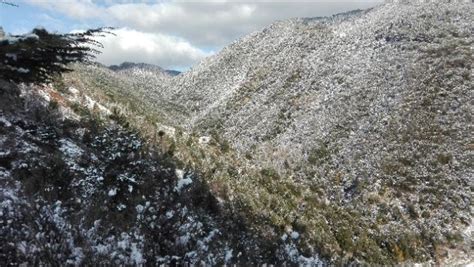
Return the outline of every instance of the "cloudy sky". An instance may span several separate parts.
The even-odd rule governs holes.
[[[26,33],[36,26],[41,26],[50,31],[67,32],[103,26],[115,27],[115,36],[111,35],[100,40],[104,45],[103,53],[98,57],[98,61],[106,65],[117,64],[126,61],[151,63],[170,69],[185,70],[203,58],[217,52],[223,47],[246,34],[259,30],[277,20],[298,17],[309,17],[326,16],[350,10],[368,8],[383,2],[383,0],[343,0],[269,1],[235,1],[231,0],[171,1],[125,0],[8,0],[19,5],[19,8],[0,4],[0,24],[6,32],[14,34]]]

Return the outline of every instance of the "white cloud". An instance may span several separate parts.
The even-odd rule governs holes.
[[[384,1],[382,0],[309,0],[289,1],[269,0],[263,1],[221,0],[207,1],[203,0],[195,1],[191,0],[181,1],[143,1],[124,0],[118,1],[102,0],[26,0],[35,5],[64,14],[71,18],[83,21],[90,21],[92,25],[100,24],[108,26],[131,29],[126,32],[120,31],[119,41],[113,42],[111,38],[106,49],[100,59],[106,62],[116,62],[116,58],[123,58],[129,61],[144,61],[165,66],[185,64],[187,62],[192,63],[205,54],[202,50],[217,50],[237,39],[245,35],[269,25],[274,21],[296,17],[309,17],[326,16],[355,9],[361,9],[368,8]],[[124,34],[138,36],[144,42],[129,44],[124,38],[120,39]],[[176,55],[181,55],[176,60],[159,52],[168,50],[172,51]],[[164,59],[166,64],[159,61],[150,62],[150,57],[154,59]],[[109,48],[115,52],[122,51],[122,55],[112,55]],[[161,55],[157,56],[152,56],[152,50]],[[124,56],[140,56],[137,58],[128,58]],[[142,54],[131,51],[138,51],[138,46]],[[171,44],[181,44],[177,48]],[[151,42],[164,42],[161,44],[155,44]],[[185,55],[190,57],[184,60]]]
[[[211,47],[216,46],[221,47],[244,35],[267,26],[276,20],[298,17],[307,17],[324,16],[359,8],[366,8],[374,5],[375,0],[371,2],[350,1],[340,2],[328,2],[322,3],[318,1],[294,2],[235,2],[231,1],[193,2],[168,2],[156,4],[116,4],[107,8],[109,22],[124,26],[135,28],[147,32],[154,32],[158,31],[180,36],[199,46]]]
[[[72,18],[79,19],[83,19],[94,18],[99,17],[104,14],[104,9],[96,4],[91,0],[56,0],[52,1],[38,0],[26,0],[26,2],[43,8],[48,10],[62,13]]]
[[[133,1],[129,0],[115,1],[103,0],[99,1],[87,0],[27,0],[28,2],[50,10],[60,12],[72,18],[101,20],[109,26],[126,27],[150,33],[163,33],[181,37],[198,46],[215,47],[221,47],[242,36],[270,24],[276,20],[298,17],[309,17],[324,16],[359,8],[368,8],[384,0],[350,0],[338,1],[316,0],[282,1],[237,1],[233,0],[197,1],[165,1],[161,2],[151,1]]]
[[[102,63],[108,65],[115,64],[119,64],[125,61],[133,61],[153,64],[157,64],[164,68],[171,69],[183,69],[193,64],[210,54],[194,46],[188,42],[180,38],[157,33],[145,33],[130,29],[122,28],[113,31],[116,36],[110,35],[97,38],[104,46],[102,53],[98,55],[97,60]]]

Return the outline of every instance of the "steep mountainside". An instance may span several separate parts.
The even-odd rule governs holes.
[[[474,7],[472,3],[442,3],[425,4],[387,4],[368,11],[354,12],[329,19],[297,19],[277,23],[266,29],[246,37],[171,82],[167,96],[187,109],[191,114],[182,125],[204,133],[216,132],[231,143],[242,155],[250,155],[252,164],[271,169],[279,176],[288,177],[297,184],[318,189],[314,192],[320,200],[357,214],[373,229],[369,236],[377,233],[432,237],[436,240],[453,240],[456,231],[472,224],[473,155],[472,124],[473,97],[472,80]],[[349,251],[357,244],[356,229],[349,227],[349,240],[336,236],[342,249]],[[399,261],[415,250],[419,252],[427,248],[426,244],[398,254]],[[302,215],[308,222],[316,215],[309,213]],[[465,240],[472,240],[471,234]]]
[[[167,137],[163,137],[160,143],[147,142],[141,134],[131,127],[121,114],[109,110],[83,93],[73,88],[63,91],[47,86],[19,86],[0,79],[0,261],[7,265],[71,265],[75,266],[105,264],[127,265],[194,264],[219,265],[233,263],[242,265],[285,262],[317,264],[324,263],[318,258],[307,258],[299,254],[292,239],[282,240],[277,236],[267,237],[251,228],[245,217],[232,211],[227,204],[218,201],[200,175],[174,158],[172,148],[165,145]]]
[[[441,1],[437,3],[385,4],[370,10],[355,11],[326,18],[284,20],[233,43],[218,54],[205,60],[193,69],[174,78],[156,81],[145,77],[129,79],[136,85],[138,101],[153,102],[152,110],[160,113],[158,124],[166,124],[217,143],[226,150],[215,155],[214,149],[201,146],[203,159],[184,157],[187,153],[178,149],[177,155],[203,170],[212,188],[226,186],[227,190],[215,189],[221,199],[246,203],[252,213],[258,213],[283,229],[300,229],[308,250],[337,259],[353,258],[364,261],[375,262],[443,260],[454,255],[449,253],[453,244],[465,252],[472,237],[466,227],[472,227],[472,99],[472,56],[474,10],[471,3]]]
[[[111,118],[139,132],[142,143],[158,146],[158,153],[167,153],[168,160],[200,178],[208,200],[188,208],[204,226],[215,227],[223,233],[212,253],[217,257],[204,259],[207,252],[198,249],[204,240],[191,233],[191,241],[179,251],[179,259],[194,262],[280,263],[321,264],[325,262],[338,264],[355,263],[388,264],[417,262],[448,264],[474,262],[472,243],[473,207],[472,203],[474,150],[472,114],[473,106],[472,78],[474,15],[473,3],[448,0],[422,4],[417,1],[384,4],[370,10],[349,12],[328,18],[300,19],[281,21],[237,41],[189,71],[174,77],[143,65],[132,65],[114,71],[99,65],[74,65],[75,71],[65,75],[52,86],[66,98],[78,94],[89,113]],[[158,262],[170,262],[174,258],[167,253],[182,243],[183,232],[164,237],[167,248]],[[152,185],[174,191],[171,203],[185,203],[189,198],[178,196],[172,187],[179,184],[179,177],[171,172],[170,181]],[[101,149],[80,141],[71,134],[70,140],[93,154],[100,153]],[[16,135],[11,118],[4,114],[9,135]],[[127,198],[127,208],[141,204],[136,198]],[[145,169],[164,160],[151,158]],[[142,226],[133,223],[124,228],[129,232]],[[144,176],[141,189],[145,191],[148,176]],[[242,221],[242,225],[227,225],[232,220]],[[99,197],[112,189],[101,187]],[[214,213],[214,203],[220,207],[218,215]],[[61,151],[63,144],[59,142],[56,150]],[[160,194],[155,202],[165,201]]]
[[[363,219],[377,224],[377,231],[391,232],[395,222],[403,218],[405,231],[436,231],[441,234],[448,229],[441,225],[448,219],[450,227],[459,227],[471,223],[472,207],[472,99],[473,25],[474,9],[472,3],[432,3],[428,4],[387,4],[367,11],[353,12],[328,19],[297,19],[277,23],[266,29],[246,37],[171,82],[167,96],[187,109],[192,114],[183,125],[205,133],[215,131],[229,141],[243,154],[251,155],[255,164],[273,169],[281,176],[291,176],[295,182],[322,188],[320,197],[343,207],[361,211]]]

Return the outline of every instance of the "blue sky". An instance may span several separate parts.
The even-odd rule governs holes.
[[[11,1],[19,4],[19,7],[14,7],[6,5],[1,6],[0,11],[0,24],[6,32],[13,34],[21,34],[29,32],[34,28],[38,26],[42,26],[50,31],[68,32],[74,29],[82,28],[90,26],[91,27],[98,26],[101,24],[90,21],[85,22],[74,19],[57,12],[42,9],[42,8],[18,1]]]
[[[274,21],[296,17],[307,17],[326,16],[355,9],[369,8],[382,2],[384,0],[355,0],[335,1],[313,0],[287,1],[215,0],[162,1],[132,0],[9,0],[20,7],[0,5],[0,24],[6,33],[17,34],[29,32],[35,27],[42,26],[49,31],[66,32],[104,26],[114,26],[116,35],[99,39],[105,45],[102,54],[96,59],[105,65],[116,64],[126,61],[151,63],[170,69],[184,70],[192,66],[204,58],[215,53],[238,38],[269,25]]]

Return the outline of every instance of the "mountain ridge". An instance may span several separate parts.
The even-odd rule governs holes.
[[[161,72],[169,75],[170,76],[176,76],[180,74],[181,72],[174,70],[167,70],[157,65],[145,63],[124,62],[120,63],[122,64],[116,65],[112,65],[108,66],[108,68],[114,71],[118,72],[130,69],[139,69],[146,70],[159,73]]]
[[[369,207],[376,215],[360,215],[380,228],[380,232],[397,232],[388,221],[379,225],[377,217],[396,218],[397,209],[411,222],[405,225],[405,233],[432,232],[436,238],[445,239],[435,231],[444,231],[432,225],[440,225],[452,205],[462,207],[456,215],[449,215],[452,225],[462,229],[468,225],[472,214],[472,201],[465,186],[469,184],[469,150],[464,146],[471,141],[461,125],[471,126],[469,94],[470,72],[473,56],[469,49],[473,42],[471,33],[473,12],[472,4],[465,1],[449,1],[422,3],[418,1],[403,1],[403,4],[387,3],[365,11],[357,11],[322,19],[294,19],[277,22],[262,30],[243,37],[165,85],[159,103],[164,100],[173,103],[187,111],[183,117],[177,113],[177,126],[206,135],[216,135],[229,141],[240,156],[250,158],[247,164],[268,170],[280,177],[287,177],[302,186],[321,188],[320,199],[355,211],[359,205],[361,214]],[[451,196],[426,220],[420,215],[445,194]],[[375,195],[379,195],[376,202],[368,205],[367,201]],[[389,212],[380,207],[389,204]],[[433,228],[425,229],[428,222]],[[395,196],[385,198],[384,193]]]
[[[0,121],[10,135],[28,142],[47,142],[51,132],[66,139],[51,145],[77,164],[87,164],[108,179],[107,183],[93,188],[118,218],[129,218],[116,225],[111,219],[107,229],[134,229],[135,236],[121,235],[119,231],[93,233],[92,250],[84,249],[92,257],[104,256],[93,250],[105,242],[109,251],[119,248],[124,240],[133,240],[134,250],[153,262],[174,264],[178,259],[193,263],[226,264],[296,264],[314,266],[357,264],[431,264],[452,265],[472,263],[472,137],[472,24],[473,4],[444,2],[419,4],[412,1],[406,4],[384,4],[366,11],[357,11],[322,19],[295,19],[280,21],[240,39],[186,72],[172,78],[165,74],[134,67],[117,72],[100,65],[73,65],[74,71],[66,74],[50,88],[41,87],[27,102],[40,96],[58,101],[63,112],[63,97],[77,116],[84,113],[88,119],[73,123],[49,118],[42,112],[24,111],[28,118],[1,114]],[[166,243],[166,250],[156,258],[155,250],[148,250],[140,239],[151,225],[140,219],[143,206],[153,215],[160,203],[166,203],[166,211],[157,217],[161,223],[173,218],[166,226],[172,235],[157,230],[150,236]],[[110,122],[133,132],[109,130],[81,139],[81,131],[96,132],[97,127],[88,121]],[[20,162],[11,162],[13,153],[1,154],[1,172],[23,173]],[[74,144],[100,156],[106,164],[103,170],[92,155],[80,158],[74,156]],[[134,151],[137,137],[133,131],[140,133],[140,142],[150,145],[160,157],[154,158],[144,151]],[[130,252],[119,250],[122,259],[113,259],[116,263],[129,264],[135,262]],[[154,202],[149,207],[134,190],[145,190]],[[40,129],[24,135],[16,135],[17,127],[27,130],[29,123]],[[135,176],[142,168],[148,172],[143,178],[154,186],[149,187]],[[24,108],[35,105],[18,103],[7,98],[1,101]],[[70,168],[55,164],[69,172],[83,172],[72,163]],[[153,180],[154,166],[165,173],[156,175],[166,180]],[[183,230],[174,219],[177,213],[188,228]],[[44,207],[54,211],[58,206],[54,199]],[[54,102],[41,104],[51,111],[58,105]],[[153,197],[149,188],[154,188],[161,193],[157,199]],[[218,242],[219,246],[207,245],[207,237]],[[96,180],[87,178],[78,180],[88,184]],[[171,205],[174,198],[180,203],[179,207]],[[57,218],[69,220],[67,216],[57,214]],[[91,211],[97,219],[103,214]],[[55,127],[44,127],[42,120]],[[239,231],[245,232],[245,239],[240,238]],[[120,228],[122,222],[132,228]],[[115,197],[117,191],[126,198]],[[152,215],[145,219],[154,222]],[[117,153],[123,146],[124,154]]]
[[[358,241],[371,245],[371,262],[385,257],[425,259],[433,246],[424,236],[430,236],[430,240],[446,240],[459,235],[470,223],[472,208],[469,187],[469,138],[462,125],[472,126],[469,117],[470,106],[468,89],[471,76],[469,72],[472,56],[469,18],[474,15],[470,3],[422,3],[386,4],[364,11],[358,11],[323,19],[293,19],[279,22],[242,38],[177,77],[163,81],[158,90],[144,91],[144,97],[160,110],[173,106],[164,112],[170,120],[163,123],[193,134],[221,142],[225,140],[235,152],[234,166],[220,167],[209,162],[210,183],[225,183],[233,189],[232,197],[241,197],[262,211],[274,201],[282,208],[266,210],[273,222],[282,227],[291,227],[295,218],[308,229],[304,236],[320,246],[330,247],[329,251],[352,254]],[[332,223],[347,230],[344,236],[329,233]],[[356,232],[368,240],[351,241],[347,235]],[[260,196],[254,200],[245,188],[255,188]],[[442,226],[447,217],[454,230],[449,232]],[[293,190],[297,191],[286,200],[276,197]],[[389,255],[402,246],[398,242],[402,242],[405,251],[397,256]],[[381,242],[391,243],[391,248],[377,248]],[[292,207],[302,203],[307,207],[302,211]],[[340,212],[352,214],[341,221]],[[393,251],[379,254],[378,249]],[[413,248],[419,241],[423,248]]]

